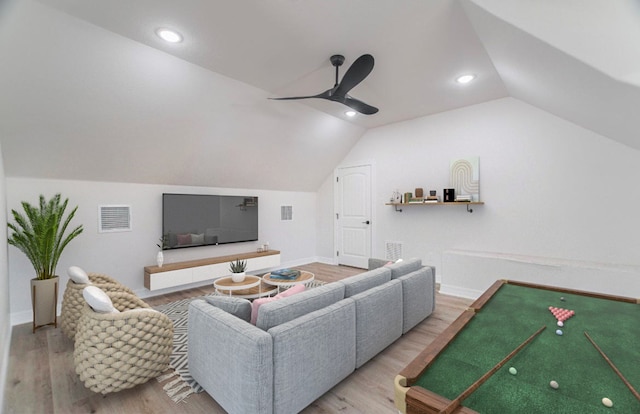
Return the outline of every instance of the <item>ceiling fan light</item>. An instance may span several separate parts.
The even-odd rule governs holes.
[[[465,75],[459,76],[456,80],[458,83],[465,84],[470,82],[476,78],[476,76],[472,74],[467,74]]]
[[[166,41],[170,43],[177,43],[182,42],[183,38],[181,34],[173,30],[165,28],[160,28],[156,30],[156,34],[161,38]]]
[[[353,110],[349,110],[345,112],[345,115],[349,117],[354,117],[357,113],[357,112]]]

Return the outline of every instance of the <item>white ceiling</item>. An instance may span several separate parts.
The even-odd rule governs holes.
[[[185,1],[163,0],[41,0],[41,2],[116,33],[268,92],[272,97],[311,95],[322,92],[335,84],[335,72],[329,61],[331,54],[342,54],[346,58],[340,76],[357,57],[366,53],[372,54],[376,60],[373,72],[349,94],[380,109],[379,113],[372,116],[359,115],[349,122],[369,128],[469,105],[506,96],[506,90],[458,2],[449,0],[403,0],[401,7],[393,0],[307,0],[303,1],[289,0],[265,1],[191,0]],[[300,103],[345,119],[343,105],[321,100],[307,100]],[[178,44],[168,44],[157,37],[154,31],[160,27],[171,27],[183,34],[185,40]],[[479,78],[472,88],[463,88],[453,80],[456,76],[469,72],[477,74]],[[275,106],[290,106],[292,102],[270,102]]]
[[[367,129],[504,97],[510,95],[639,150],[640,115],[640,2],[633,0],[515,0],[347,0],[181,0],[5,0],[0,6],[0,128],[6,175],[113,181],[315,191]],[[268,97],[315,94],[333,86],[335,74],[328,57],[338,53],[347,57],[340,74],[359,56],[369,52],[377,60],[372,73],[349,94],[381,109],[377,114],[346,119],[343,105],[322,100],[272,101]],[[153,33],[159,27],[171,27],[181,32],[186,40],[176,45],[165,44]],[[454,82],[457,75],[472,72],[478,79],[465,87]]]

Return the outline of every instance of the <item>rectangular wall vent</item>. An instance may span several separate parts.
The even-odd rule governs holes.
[[[98,218],[99,222],[98,225],[99,233],[112,232],[118,232],[131,231],[131,208],[127,205],[103,205],[98,207]]]
[[[403,242],[391,241],[385,241],[385,259],[387,260],[394,261],[402,258],[402,252]]]
[[[292,206],[281,206],[281,220],[292,220]]]

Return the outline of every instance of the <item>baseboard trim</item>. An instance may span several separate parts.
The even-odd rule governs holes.
[[[483,292],[478,290],[462,288],[458,286],[448,285],[441,283],[439,293],[446,295],[459,297],[471,299],[476,299],[481,296]]]

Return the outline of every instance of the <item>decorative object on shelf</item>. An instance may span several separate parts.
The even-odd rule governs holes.
[[[439,197],[436,194],[436,190],[430,190],[429,192],[429,196],[425,199],[425,203],[436,203],[440,201]]]
[[[164,260],[163,250],[168,247],[167,246],[167,242],[168,236],[164,236],[159,239],[160,243],[155,245],[160,249],[157,253],[156,258],[156,262],[158,267],[162,267]]]
[[[64,219],[64,215],[68,202],[68,198],[61,202],[61,195],[57,194],[48,201],[41,194],[39,200],[39,206],[35,207],[26,202],[21,203],[25,213],[23,215],[14,210],[10,210],[16,223],[8,223],[8,228],[14,232],[8,237],[8,243],[16,247],[25,254],[33,266],[36,274],[35,278],[31,280],[31,294],[33,314],[33,333],[39,327],[50,325],[57,327],[57,302],[59,277],[54,273],[62,252],[70,241],[82,233],[83,229],[81,224],[65,235],[68,226],[77,211],[77,205]]]
[[[455,194],[462,195],[466,195],[470,196],[470,201],[479,201],[479,157],[476,156],[457,159],[450,162],[450,186],[455,189]],[[451,201],[455,200],[455,197],[451,200]]]
[[[444,189],[443,190],[443,202],[454,202],[455,200],[455,189],[453,188],[446,188]]]
[[[415,197],[418,198],[422,198],[423,196],[423,189],[421,188],[416,188],[415,191]]]
[[[162,267],[164,260],[163,250],[167,248],[168,235],[164,235],[159,239],[160,243],[156,244],[159,249],[160,249],[157,253],[156,258],[156,262],[158,267]]]
[[[229,269],[232,274],[232,278],[233,282],[238,283],[243,282],[245,278],[245,273],[247,262],[248,261],[244,260],[237,259],[230,263]]]

